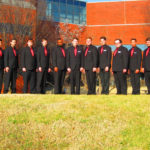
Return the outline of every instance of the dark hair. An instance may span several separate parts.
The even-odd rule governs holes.
[[[145,41],[150,41],[150,37],[149,37],[145,39],[147,40]]]
[[[115,39],[116,42],[118,40],[121,44],[122,42],[122,40],[120,39]]]
[[[1,42],[3,40],[1,39],[0,39]]]
[[[57,38],[57,41],[62,40],[61,38]]]
[[[104,36],[100,37],[100,39],[102,39],[106,41],[106,37]]]
[[[14,38],[9,41],[12,42],[13,40],[18,41]]]
[[[29,39],[26,41],[32,41],[33,43],[33,39]]]
[[[131,41],[134,40],[136,43],[137,41],[137,39],[136,38],[132,38]]]
[[[78,41],[78,38],[77,37],[73,37],[72,42],[74,39]]]
[[[47,41],[47,39],[46,38],[42,38],[42,41]]]
[[[85,39],[90,39],[92,42],[92,37],[88,37]]]

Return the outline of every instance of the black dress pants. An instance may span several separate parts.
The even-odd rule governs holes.
[[[109,94],[109,90],[110,78],[110,72],[109,71],[107,72],[103,69],[101,69],[100,72],[100,76],[101,80],[102,88],[101,94]]]
[[[126,95],[127,93],[127,74],[126,74],[122,72],[114,72],[115,83],[116,85],[117,90],[117,94],[122,94]]]
[[[37,72],[37,76],[36,81],[37,82],[36,87],[37,93],[45,94],[46,90],[45,92],[46,79],[47,80],[48,69],[43,69],[42,72]]]
[[[2,69],[0,69],[0,94],[2,90],[3,79],[4,71],[3,69]]]
[[[131,83],[132,87],[133,91],[132,89],[132,94],[140,94],[140,73],[136,74],[135,71],[131,71],[130,75],[131,79]]]
[[[96,72],[94,72],[91,70],[86,70],[86,76],[88,88],[88,93],[86,93],[90,95],[91,94],[96,94]]]
[[[5,72],[4,79],[5,77],[4,82],[4,93],[8,93],[9,87],[11,84],[11,89],[12,93],[16,93],[16,85],[17,73],[17,69],[13,68],[9,68],[9,71],[7,72]]]
[[[58,72],[54,72],[54,93],[57,94],[63,94],[62,90],[63,88],[64,82],[66,71],[67,70],[58,70]]]
[[[24,82],[23,93],[27,93],[28,89],[28,82],[30,85],[30,93],[35,93],[35,77],[36,73],[35,70],[28,70],[25,72],[23,72],[23,78]]]
[[[80,94],[80,87],[81,73],[79,69],[73,69],[75,70],[71,70],[70,77],[71,90],[71,94]]]
[[[144,76],[145,74],[145,82],[148,90],[148,94],[150,94],[150,71],[145,71]]]

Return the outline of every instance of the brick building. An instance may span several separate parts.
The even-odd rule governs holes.
[[[93,44],[99,46],[99,36],[106,36],[108,39],[108,44],[112,45],[112,48],[114,43],[114,39],[121,38],[126,46],[129,47],[131,37],[132,38],[137,38],[139,46],[143,49],[145,48],[145,41],[146,37],[150,36],[150,4],[148,0],[113,0],[115,1],[109,0],[99,0],[99,2],[87,2],[87,3],[83,0],[47,0],[47,8],[45,16],[46,16],[46,19],[51,18],[56,22],[62,24],[68,22],[73,29],[76,26],[85,24],[86,26],[85,30],[80,37],[80,43],[85,45],[85,38],[89,36],[93,37]]]

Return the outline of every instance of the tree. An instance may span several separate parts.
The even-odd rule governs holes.
[[[85,30],[85,25],[73,25],[75,26],[68,24],[70,23],[63,23],[61,24],[57,24],[56,29],[56,33],[57,31],[56,35],[62,37],[64,41],[66,44],[67,45],[71,43],[73,37],[75,37],[79,38],[81,35]]]
[[[5,45],[9,43],[9,41],[12,37],[16,39],[17,39],[18,48],[22,47],[26,42],[25,41],[29,38],[37,39],[36,40],[36,42],[42,38],[43,37],[47,38],[50,41],[55,41],[55,24],[49,19],[48,21],[42,20],[45,15],[47,5],[46,7],[46,5],[45,0],[42,0],[38,2],[38,4],[37,6],[37,0],[30,0],[30,2],[29,2],[22,0],[7,0],[7,2],[6,2],[2,0],[0,3],[0,21],[1,19],[2,23],[0,23],[0,29],[1,35],[4,40]],[[38,5],[39,5],[41,9],[38,9],[37,11],[38,6]]]

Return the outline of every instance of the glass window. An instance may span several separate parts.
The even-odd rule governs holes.
[[[45,0],[47,1],[46,18],[49,19],[52,17],[54,21],[59,22],[64,22],[78,24],[86,24],[86,2],[82,2],[78,0]]]
[[[77,0],[74,4],[74,22],[75,24],[79,24],[80,22],[80,4]]]
[[[81,6],[80,9],[80,24],[86,24],[86,7]]]
[[[60,21],[62,22],[66,22],[67,10],[66,0],[61,0],[60,3]]]
[[[74,10],[73,4],[73,0],[67,0],[67,22],[69,23],[73,23],[73,8]]]
[[[47,3],[46,14],[46,16],[50,17],[51,15],[52,7],[51,9],[52,5],[50,1]]]
[[[59,22],[60,18],[59,11],[59,5],[58,1],[54,0],[52,3],[52,17],[54,21]]]

